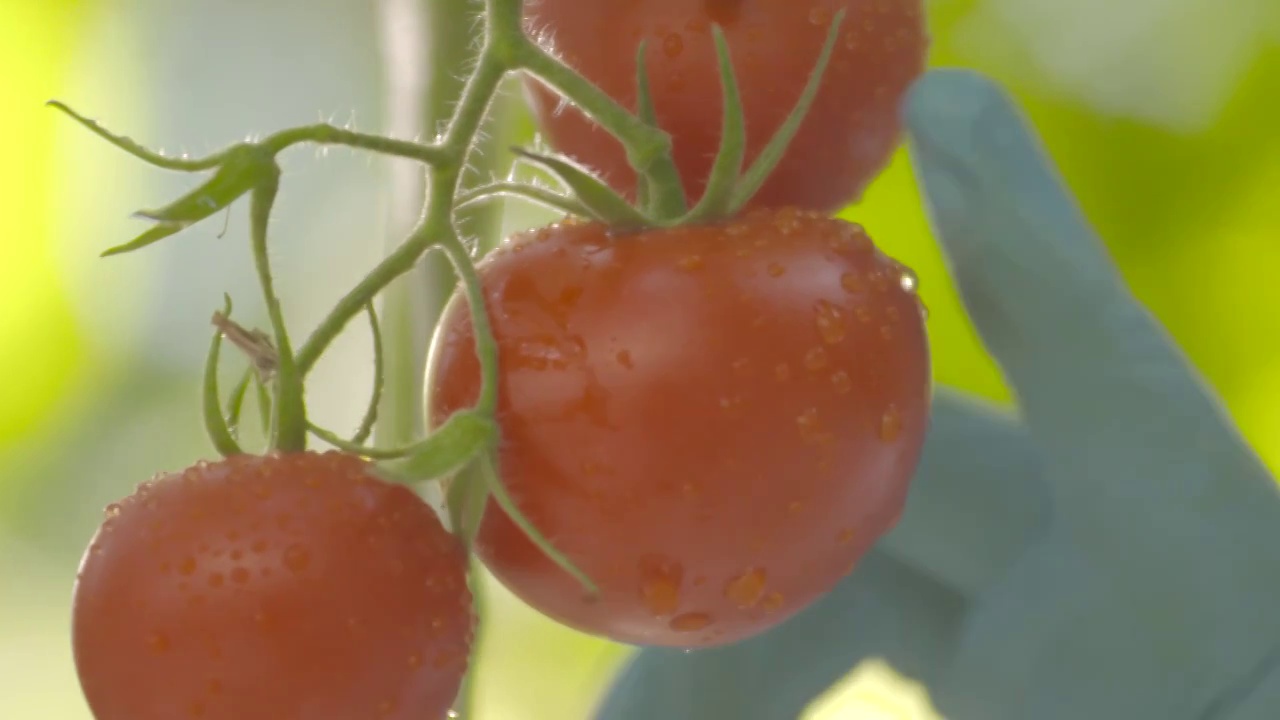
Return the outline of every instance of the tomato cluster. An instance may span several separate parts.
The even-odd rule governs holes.
[[[280,316],[272,315],[276,344],[215,315],[219,330],[248,353],[270,395],[272,450],[260,455],[241,452],[218,403],[216,340],[206,378],[206,423],[223,460],[158,477],[112,507],[83,559],[74,594],[73,650],[84,693],[97,720],[444,719],[464,684],[475,622],[467,575],[468,549],[529,605],[571,627],[623,642],[692,648],[727,644],[757,635],[807,607],[846,575],[900,514],[925,435],[930,397],[929,351],[915,275],[879,250],[860,226],[828,216],[859,195],[898,143],[898,101],[923,67],[926,42],[921,0],[536,0],[525,7],[525,30],[544,43],[539,56],[567,64],[619,108],[637,105],[637,47],[644,43],[654,122],[672,141],[664,176],[687,215],[671,218],[627,205],[641,187],[620,142],[536,78],[527,82],[534,117],[559,157],[542,156],[544,165],[573,172],[564,206],[589,214],[518,235],[472,264],[448,214],[435,226],[464,281],[436,327],[427,373],[429,438],[396,451],[362,447],[376,412],[350,442],[319,430],[306,420],[300,355],[290,354]],[[200,161],[159,160],[123,137],[114,143],[163,167],[220,168],[212,181],[166,209],[143,213],[160,225],[114,252],[142,248],[252,191],[256,241],[261,243],[280,170],[269,157],[310,132],[301,128]],[[318,137],[441,164],[432,187],[456,187],[467,147],[422,146],[327,127]],[[803,121],[763,184],[725,184],[719,156],[755,160],[778,130],[803,112]],[[385,479],[451,480],[450,531],[407,485]],[[820,54],[825,72],[811,101],[797,101]],[[735,81],[741,98],[740,133],[717,97],[732,97]],[[372,298],[396,274],[388,272],[362,285],[376,332]],[[277,312],[262,244],[255,253],[270,309]],[[622,204],[624,216],[652,221],[620,223],[591,208]],[[305,450],[309,432],[344,449],[323,453]],[[657,172],[645,174],[645,193],[661,191]],[[372,457],[405,462],[378,470]]]

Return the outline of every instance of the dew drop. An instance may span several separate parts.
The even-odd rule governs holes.
[[[852,389],[852,381],[847,372],[841,370],[834,373],[830,378],[834,391],[838,394],[848,394]]]
[[[841,275],[841,286],[846,292],[853,293],[860,293],[866,290],[865,282],[855,273],[847,272]]]
[[[669,58],[675,58],[682,54],[684,47],[683,40],[679,34],[671,33],[666,36],[663,41],[662,46],[664,54]]]
[[[750,371],[750,360],[747,358],[740,358],[732,362],[731,367],[735,375],[742,376],[748,375]]]
[[[180,563],[178,569],[179,573],[184,576],[189,576],[193,574],[197,567],[197,562],[193,556],[186,556]]]
[[[724,596],[741,609],[748,609],[755,606],[761,599],[767,578],[766,572],[763,568],[753,567],[729,580],[724,587]]]
[[[777,262],[771,262],[766,266],[766,271],[769,276],[775,278],[780,277],[786,272],[786,268],[781,264]]]
[[[846,336],[846,325],[842,310],[835,305],[825,300],[819,300],[815,305],[815,323],[819,334],[825,343],[832,345],[840,343]]]
[[[672,630],[679,632],[694,632],[705,628],[712,624],[713,620],[709,614],[700,612],[691,612],[679,615],[671,619],[669,626]]]
[[[803,502],[796,500],[792,501],[788,504],[788,513],[793,515],[799,513],[803,508]]]
[[[225,578],[223,574],[219,572],[213,572],[208,578],[208,586],[215,588],[219,588],[224,584]]]
[[[903,423],[901,414],[896,405],[891,404],[881,417],[879,431],[879,435],[880,439],[886,442],[891,442],[897,438],[901,432]]]
[[[912,294],[916,293],[919,285],[918,277],[914,271],[903,266],[899,281],[900,288],[905,292]]]
[[[244,567],[238,566],[233,568],[230,574],[230,577],[233,583],[239,585],[244,585],[248,583],[250,579],[250,571]]]
[[[828,365],[829,359],[825,350],[821,347],[814,347],[807,352],[804,359],[804,365],[806,369],[812,372],[818,371],[824,368]]]
[[[416,654],[410,654],[407,660],[407,664],[409,668],[414,669],[419,668],[422,664],[422,657]]]
[[[166,633],[162,631],[158,631],[150,634],[147,639],[147,646],[155,653],[160,654],[168,652],[171,647],[171,643],[170,639]]]
[[[781,382],[789,380],[791,375],[791,371],[789,365],[785,363],[783,363],[776,366],[774,374],[776,379]]]
[[[720,397],[719,403],[721,410],[727,415],[731,417],[741,417],[744,401],[741,396]]]
[[[837,542],[842,545],[851,543],[853,541],[855,533],[852,529],[845,529],[840,531],[837,537]]]
[[[112,503],[105,506],[104,513],[105,518],[109,519],[117,517],[122,512],[122,506],[118,503]]]
[[[763,597],[761,604],[762,608],[767,612],[774,612],[781,608],[784,602],[784,598],[779,592],[771,592]]]
[[[679,268],[686,271],[694,271],[704,267],[704,262],[702,257],[698,255],[690,255],[682,258],[676,262]]]
[[[623,367],[627,369],[634,369],[634,363],[630,352],[624,349],[619,351],[616,356],[617,362]]]
[[[809,13],[809,21],[815,25],[823,25],[828,23],[831,18],[830,10],[822,6],[818,6],[811,9]]]
[[[655,616],[665,616],[674,614],[679,607],[680,589],[683,579],[683,568],[679,563],[657,556],[646,556],[639,561],[638,566],[640,577],[640,597],[646,608]]]
[[[284,551],[283,558],[283,562],[286,568],[296,574],[304,572],[309,566],[311,561],[311,557],[308,551],[300,545],[295,544],[290,546]]]

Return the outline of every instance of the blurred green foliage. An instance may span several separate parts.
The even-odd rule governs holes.
[[[129,160],[104,152],[87,159],[69,158],[69,130],[40,104],[73,88],[93,87],[90,97],[125,96],[139,118],[166,112],[138,78],[146,75],[127,47],[108,57],[87,57],[80,40],[85,29],[126,5],[111,0],[10,0],[0,3],[0,68],[8,69],[0,90],[0,435],[0,717],[16,720],[85,720],[69,653],[67,600],[78,556],[104,505],[156,470],[175,468],[208,453],[199,431],[195,368],[182,373],[94,340],[107,335],[129,336],[130,327],[93,327],[97,303],[133,307],[137,297],[95,297],[80,286],[84,268],[102,247],[126,238],[69,232],[124,215]],[[934,64],[974,66],[1006,81],[1022,99],[1088,215],[1103,235],[1129,281],[1219,391],[1246,435],[1273,468],[1280,468],[1280,288],[1268,279],[1280,266],[1280,206],[1273,197],[1280,184],[1280,139],[1273,119],[1280,114],[1280,42],[1260,41],[1246,70],[1231,77],[1224,102],[1204,129],[1188,131],[1101,111],[1082,98],[1063,94],[1000,24],[973,21],[980,0],[939,0],[933,6]],[[494,587],[496,613],[485,639],[480,714],[502,720],[581,718],[624,651],[542,620]],[[879,244],[917,270],[931,317],[937,381],[1007,402],[1009,394],[962,312],[927,226],[905,153],[899,153],[886,173],[846,216],[866,225]],[[847,704],[826,706],[822,718],[864,717]],[[1184,43],[1183,56],[1217,52],[1216,46]],[[1216,4],[1223,16],[1263,5]],[[118,42],[138,42],[140,33],[115,36]],[[155,272],[144,264],[118,272]],[[1183,44],[1188,38],[1173,36],[1158,41]],[[84,177],[110,181],[96,189]],[[1134,59],[1151,49],[1135,45]]]

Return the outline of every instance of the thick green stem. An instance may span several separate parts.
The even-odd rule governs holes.
[[[306,449],[307,422],[304,398],[303,376],[298,367],[292,349],[282,309],[274,288],[267,243],[267,232],[271,210],[279,187],[279,171],[277,167],[274,172],[252,191],[250,213],[253,254],[258,277],[271,326],[276,350],[278,356],[275,381],[276,389],[272,444],[273,449],[289,452]]]

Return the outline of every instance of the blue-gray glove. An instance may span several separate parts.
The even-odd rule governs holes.
[[[785,625],[743,644],[695,653],[645,648],[625,668],[596,716],[600,720],[789,720],[864,658],[881,657],[927,685],[940,712],[951,720],[1271,720],[1280,719],[1280,497],[1276,484],[1162,328],[1132,296],[1009,97],[989,80],[968,71],[937,70],[919,80],[906,101],[905,116],[916,172],[968,312],[1017,395],[1020,417],[1012,418],[950,392],[938,392],[927,446],[902,521],[835,591]]]

